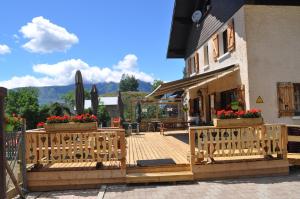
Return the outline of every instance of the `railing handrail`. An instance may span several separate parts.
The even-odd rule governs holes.
[[[67,132],[74,133],[90,133],[94,132],[95,133],[100,132],[98,133],[105,132],[117,132],[119,136],[119,134],[125,133],[125,131],[124,129],[116,128],[100,128],[95,131],[96,130],[80,130],[76,131],[72,130],[72,131],[67,130],[53,131],[47,131],[44,129],[34,129],[28,130],[27,129],[26,134],[30,133],[29,134],[48,134],[65,133],[69,133]]]

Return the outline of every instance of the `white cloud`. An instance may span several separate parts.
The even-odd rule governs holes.
[[[23,37],[30,40],[22,46],[22,47],[31,52],[36,53],[44,53],[61,52],[65,51],[70,48],[74,44],[79,42],[78,37],[74,34],[68,32],[65,28],[52,23],[47,19],[41,16],[39,17],[32,18],[32,22],[28,23],[19,30],[23,35]]]
[[[119,82],[123,73],[134,75],[138,79],[148,82],[153,82],[153,77],[139,70],[137,62],[138,58],[134,54],[130,54],[125,56],[122,60],[112,67],[113,69],[106,67],[101,68],[97,66],[91,66],[85,62],[80,59],[72,59],[56,63],[57,64],[38,64],[33,66],[33,72],[44,75],[41,77],[37,77],[29,75],[20,77],[14,77],[9,80],[0,82],[0,85],[8,88],[12,88],[30,86],[44,86],[63,85],[67,85],[74,84],[74,77],[77,70],[80,70],[82,73],[84,82],[88,83],[109,82]]]
[[[0,44],[0,55],[7,54],[11,53],[11,52],[10,48],[6,45],[4,44]]]

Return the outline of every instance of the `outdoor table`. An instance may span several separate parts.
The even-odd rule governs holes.
[[[161,121],[155,120],[148,122],[148,131],[150,131],[150,128],[154,128],[152,129],[156,132],[158,128],[158,124],[162,122]]]

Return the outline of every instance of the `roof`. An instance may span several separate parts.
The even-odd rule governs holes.
[[[118,105],[118,97],[100,97],[99,99],[99,103],[104,103],[102,104],[106,106],[113,105]]]
[[[146,96],[147,97],[153,96],[155,97],[163,95],[168,93],[172,93],[178,91],[182,91],[188,88],[199,84],[203,82],[208,82],[209,80],[217,78],[220,75],[229,72],[234,71],[239,67],[236,65],[231,65],[229,66],[221,69],[206,73],[198,75],[193,76],[188,78],[178,80],[162,84],[156,89],[153,92]]]
[[[191,17],[197,0],[175,0],[173,14],[172,18],[172,22],[169,40],[167,55],[167,58],[183,58],[185,55],[185,53],[187,41],[192,23]]]

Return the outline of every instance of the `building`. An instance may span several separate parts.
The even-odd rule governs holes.
[[[119,117],[118,99],[118,98],[119,97],[99,97],[99,105],[104,105],[111,118]],[[91,100],[85,100],[85,109],[87,109],[91,108]]]
[[[100,97],[99,100],[99,104],[100,104],[104,105],[110,116],[112,118],[120,117],[120,115],[118,105],[118,97]]]
[[[196,118],[206,121],[211,121],[218,109],[227,109],[233,104],[238,105],[240,109],[261,109],[266,123],[277,123],[300,124],[300,43],[299,39],[300,31],[300,1],[280,0],[191,0],[175,0],[170,37],[167,54],[167,58],[180,58],[185,60],[186,78],[163,84],[150,95],[155,96],[160,96],[166,93],[172,93],[180,90],[184,91],[183,97],[189,109],[189,119]],[[200,10],[202,14],[201,20],[195,24],[192,20],[192,15],[196,10]]]

